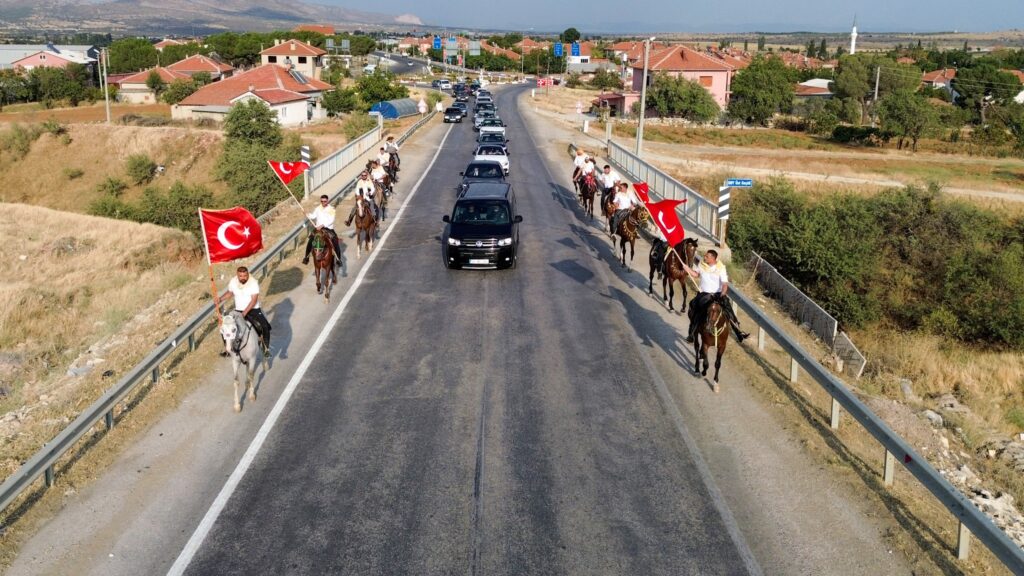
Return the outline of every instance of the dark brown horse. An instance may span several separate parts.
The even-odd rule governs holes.
[[[346,223],[347,226],[352,224],[354,219],[356,227],[356,236],[357,258],[361,258],[361,251],[364,246],[367,252],[372,250],[377,227],[377,223],[374,217],[373,211],[369,203],[361,197],[356,197],[356,213]]]
[[[649,259],[651,269],[649,275],[649,294],[653,292],[653,278],[656,271],[662,281],[663,293],[663,299],[668,301],[669,311],[674,310],[673,302],[674,298],[674,284],[677,280],[681,284],[682,292],[682,303],[680,311],[685,313],[688,299],[687,281],[689,277],[682,266],[683,262],[692,269],[695,264],[695,254],[697,246],[697,238],[688,238],[677,244],[672,250],[667,250],[667,243],[662,240],[656,240],[652,246]]]
[[[611,220],[616,210],[615,208],[614,199],[615,193],[609,193],[601,209],[603,214],[606,219],[609,236],[614,236],[614,232],[611,228]]]
[[[615,232],[620,237],[619,244],[621,255],[621,262],[622,266],[628,269],[629,267],[626,262],[626,244],[629,243],[630,251],[630,263],[633,259],[635,254],[635,243],[638,236],[640,228],[645,224],[649,216],[647,210],[641,206],[635,206],[629,212],[627,216],[620,221]],[[614,235],[612,239],[614,246]]]
[[[376,191],[374,200],[377,204],[381,222],[385,221],[388,200],[393,190],[392,182],[390,176],[385,176],[380,182],[375,181],[375,185]]]
[[[336,258],[340,256],[334,254],[333,243],[325,229],[313,230],[312,253],[318,294],[324,294],[325,302],[329,301],[331,289],[337,282],[335,267]]]
[[[389,177],[392,182],[397,183],[398,181],[397,173],[399,169],[399,163],[396,154],[393,153],[389,155],[389,160],[386,166],[385,165],[385,169]]]
[[[589,214],[591,220],[593,219],[594,205],[598,187],[596,178],[592,174],[584,177],[581,182],[579,189],[579,197],[585,213]]]
[[[720,296],[716,295],[712,301],[708,304],[708,308],[703,325],[698,328],[697,336],[694,340],[695,356],[695,372],[706,377],[709,366],[708,349],[713,346],[716,348],[716,354],[713,390],[719,393],[719,371],[723,354],[726,348],[730,331],[730,323]],[[703,361],[703,369],[701,369],[701,361]]]

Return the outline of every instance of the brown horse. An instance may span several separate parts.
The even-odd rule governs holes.
[[[614,192],[608,194],[606,201],[601,208],[604,216],[606,219],[609,236],[614,236],[614,232],[611,228],[611,220],[616,210],[614,202]]]
[[[594,205],[598,187],[596,178],[592,174],[584,177],[579,188],[579,197],[585,213],[589,214],[591,220],[593,219]]]
[[[318,294],[324,294],[325,302],[329,301],[331,287],[337,283],[335,264],[338,255],[334,254],[333,244],[329,235],[323,228],[312,232],[313,237],[312,250],[317,290]]]
[[[380,181],[375,183],[376,192],[374,196],[374,199],[377,204],[381,222],[385,221],[388,201],[393,189],[390,176],[386,176]]]
[[[639,230],[646,222],[649,216],[647,210],[641,206],[636,206],[631,209],[626,217],[621,220],[615,232],[620,236],[619,244],[621,252],[621,262],[622,266],[628,269],[629,267],[626,262],[626,244],[629,243],[630,251],[630,261],[633,260],[635,253],[635,243],[639,234]],[[614,247],[614,235],[612,241]]]
[[[356,238],[357,258],[361,258],[361,251],[364,246],[367,252],[371,251],[373,247],[373,243],[377,227],[377,223],[372,210],[368,202],[360,197],[356,197],[356,214],[346,222],[347,226],[351,225],[354,219],[356,227]]]
[[[674,285],[677,280],[680,284],[682,291],[682,301],[680,312],[686,311],[688,295],[687,282],[691,280],[683,267],[683,262],[692,269],[695,265],[695,254],[698,242],[696,238],[688,238],[675,246],[675,248],[667,254],[663,264],[662,284],[663,288],[663,302],[666,298],[666,284],[668,289],[667,297],[669,310],[674,310],[673,304],[674,294]]]
[[[719,371],[721,364],[721,360],[726,348],[730,331],[730,325],[728,317],[723,308],[721,297],[717,294],[709,304],[703,325],[697,331],[697,336],[694,340],[695,356],[695,372],[706,377],[709,366],[708,349],[713,345],[716,349],[716,354],[713,390],[719,393]],[[703,369],[701,370],[701,361],[703,361]]]

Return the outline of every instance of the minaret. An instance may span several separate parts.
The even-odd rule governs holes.
[[[857,32],[856,15],[855,16],[852,29],[850,36],[850,54],[852,55],[856,53],[856,42],[858,34]]]

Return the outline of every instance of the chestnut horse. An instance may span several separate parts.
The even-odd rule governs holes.
[[[373,247],[373,243],[377,227],[377,223],[371,207],[367,201],[360,197],[356,197],[356,214],[346,222],[347,226],[352,224],[354,219],[356,227],[356,238],[357,258],[361,258],[361,252],[364,246],[367,252],[371,251]]]
[[[682,286],[682,305],[680,311],[685,313],[688,299],[687,282],[689,277],[683,268],[682,263],[685,262],[687,266],[693,268],[695,264],[695,254],[698,242],[696,238],[688,238],[677,244],[672,250],[667,250],[667,243],[662,240],[655,240],[652,246],[649,257],[650,268],[649,279],[649,294],[653,294],[653,278],[656,272],[662,281],[663,293],[663,299],[668,301],[669,311],[674,310],[673,304],[674,296],[674,284],[677,280]]]
[[[598,187],[596,178],[591,174],[583,178],[579,187],[579,197],[585,213],[589,214],[591,220],[593,219],[594,205]]]
[[[722,357],[725,351],[730,333],[730,325],[728,317],[723,308],[723,303],[720,295],[716,295],[709,304],[704,323],[697,331],[697,336],[694,340],[695,358],[695,373],[706,377],[709,366],[708,349],[713,345],[716,349],[716,354],[713,391],[719,393],[719,373]],[[703,360],[703,369],[699,366]]]
[[[375,192],[374,198],[377,203],[381,223],[386,219],[386,213],[388,201],[393,189],[391,180],[389,176],[385,176],[379,183],[375,182],[376,194]]]
[[[325,302],[329,301],[331,287],[337,283],[335,264],[336,260],[339,256],[334,254],[333,244],[327,232],[323,229],[313,231],[312,251],[316,281],[317,293],[324,295]]]
[[[626,244],[629,243],[630,251],[630,261],[633,260],[635,253],[635,243],[639,234],[639,230],[646,222],[649,216],[647,210],[642,206],[636,206],[631,209],[626,217],[621,220],[615,233],[620,236],[619,244],[621,252],[621,262],[622,266],[628,269],[629,267],[626,262]],[[612,239],[614,247],[614,235]]]

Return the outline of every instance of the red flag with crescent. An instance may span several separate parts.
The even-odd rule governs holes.
[[[293,180],[311,167],[309,163],[303,161],[295,162],[280,162],[268,160],[268,163],[280,180],[287,186]]]
[[[260,251],[263,247],[261,226],[251,213],[240,206],[226,210],[209,210],[199,209],[199,213],[204,241],[210,263],[225,262],[245,257]]]
[[[641,201],[645,204],[650,203],[649,192],[649,185],[645,182],[638,182],[633,185],[636,192]]]
[[[685,200],[663,200],[655,203],[645,202],[645,205],[657,226],[668,242],[670,246],[674,246],[685,239],[685,232],[675,209],[678,205],[685,202]]]

